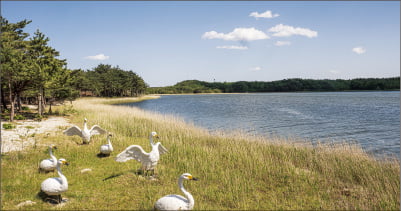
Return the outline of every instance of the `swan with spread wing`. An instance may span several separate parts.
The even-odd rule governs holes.
[[[149,153],[145,152],[141,146],[137,145],[132,145],[128,147],[122,152],[116,156],[115,160],[118,162],[125,162],[131,159],[135,159],[136,160],[142,164],[141,169],[144,174],[146,170],[146,172],[149,171],[153,171],[153,175],[155,172],[155,168],[159,160],[161,154],[167,153],[169,151],[159,142],[155,143],[153,142],[153,138],[158,138],[158,136],[156,132],[151,132],[149,138],[152,149]]]
[[[84,122],[84,128],[81,130],[79,127],[74,125],[63,132],[66,135],[70,136],[77,135],[81,137],[83,141],[83,144],[89,144],[91,136],[94,135],[98,135],[106,133],[106,130],[102,129],[101,127],[97,125],[93,125],[91,129],[88,129],[87,126],[87,120],[85,117]]]

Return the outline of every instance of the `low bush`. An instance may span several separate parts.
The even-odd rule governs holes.
[[[14,124],[8,123],[4,123],[3,125],[3,129],[7,129],[6,130],[8,129],[12,129],[16,127]]]

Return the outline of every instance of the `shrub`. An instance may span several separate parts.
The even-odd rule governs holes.
[[[31,109],[29,107],[25,106],[24,105],[21,109],[24,111],[29,111]]]
[[[3,129],[7,129],[5,130],[10,129],[16,128],[14,127],[16,126],[10,123],[4,123],[3,125]]]
[[[41,121],[43,118],[44,117],[38,114],[36,114],[34,120],[39,121]]]
[[[67,105],[63,106],[63,111],[61,113],[64,115],[72,114],[77,112],[77,110],[72,106],[74,105]]]
[[[19,120],[25,120],[26,118],[22,115],[18,114],[16,115],[15,115],[14,119]]]

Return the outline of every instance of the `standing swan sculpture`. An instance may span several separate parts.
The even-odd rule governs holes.
[[[56,149],[58,148],[54,145],[52,144],[48,146],[49,153],[51,158],[49,159],[42,160],[39,165],[39,172],[43,172],[47,173],[56,169],[57,163],[57,158],[53,155],[52,150],[52,149]]]
[[[183,184],[183,180],[199,180],[188,173],[184,173],[179,177],[178,181],[178,185],[180,189],[184,194],[186,198],[180,195],[170,194],[172,195],[167,195],[157,200],[154,206],[155,211],[156,210],[191,210],[194,206],[194,199],[192,195],[187,191],[184,188]]]
[[[149,140],[150,138],[150,144],[152,148],[151,152],[148,153],[144,151],[142,147],[138,145],[131,145],[124,150],[124,151],[117,155],[118,156],[114,159],[118,162],[125,162],[131,159],[134,159],[141,163],[142,165],[141,169],[144,174],[146,170],[146,172],[149,171],[153,171],[153,174],[155,174],[155,169],[158,162],[161,154],[167,153],[169,151],[159,142],[155,143],[153,142],[153,138],[158,138],[158,136],[156,132],[151,132],[150,135]]]
[[[57,199],[58,203],[61,203],[62,199],[60,195],[68,190],[68,182],[66,177],[62,174],[61,169],[61,165],[69,165],[69,164],[65,159],[61,158],[60,158],[57,163],[57,172],[60,177],[49,178],[45,180],[41,183],[41,190],[49,196],[57,196]]]
[[[112,137],[112,135],[110,132],[107,137],[108,144],[101,145],[100,150],[100,155],[103,156],[109,156],[113,150],[112,143],[111,145],[110,137]]]
[[[77,126],[74,125],[63,132],[65,135],[70,136],[77,135],[81,137],[83,141],[83,144],[89,144],[91,136],[94,135],[98,135],[106,133],[106,130],[102,129],[101,127],[97,125],[93,125],[91,129],[89,130],[87,127],[87,120],[88,119],[84,118],[84,127],[82,130]]]

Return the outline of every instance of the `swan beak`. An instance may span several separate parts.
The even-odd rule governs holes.
[[[196,178],[191,175],[190,174],[187,178],[190,180],[198,181],[197,180],[199,179],[197,178]]]
[[[57,149],[57,147],[55,146],[51,147],[54,149]]]
[[[153,136],[156,138],[159,139],[159,136],[157,134]]]
[[[64,161],[63,164],[67,166],[69,165],[69,162]]]

